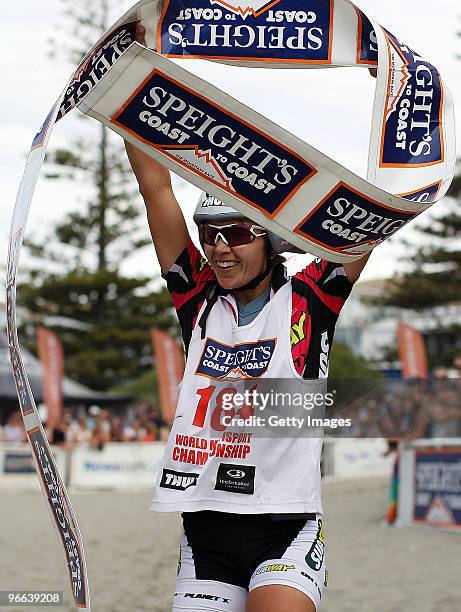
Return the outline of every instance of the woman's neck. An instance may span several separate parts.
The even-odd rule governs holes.
[[[232,292],[239,303],[243,304],[247,304],[253,301],[259,297],[270,287],[272,279],[272,272],[258,284],[256,288],[237,291]]]

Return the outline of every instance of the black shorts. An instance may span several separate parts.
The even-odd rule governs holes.
[[[247,593],[255,587],[270,584],[281,584],[291,586],[302,591],[313,600],[318,610],[325,578],[324,557],[324,539],[321,520],[314,515],[299,515],[303,518],[287,517],[283,515],[259,515],[237,514],[209,511],[182,514],[184,531],[182,537],[176,589],[174,610],[226,610],[230,612],[244,612]]]

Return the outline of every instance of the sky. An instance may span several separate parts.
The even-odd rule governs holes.
[[[365,176],[375,82],[364,69],[308,70],[272,70],[235,68],[202,61],[189,60],[182,65],[261,113],[358,174]],[[6,261],[8,234],[16,194],[32,139],[74,67],[60,60],[51,60],[47,55],[48,39],[58,32],[63,21],[61,0],[22,0],[18,11],[18,2],[3,5],[0,26],[0,68],[3,84],[0,119],[0,169],[2,200],[0,211],[0,265]],[[421,1],[417,0],[356,0],[356,4],[365,12],[431,61],[440,71],[454,98],[457,117],[457,126],[461,126],[461,62],[455,56],[461,53],[461,39],[455,35],[461,28],[461,8],[458,0]],[[25,234],[44,232],[53,221],[82,204],[89,191],[80,183],[47,181],[40,177]],[[366,279],[389,277],[402,267],[397,260],[404,252],[399,239],[419,240],[410,224],[391,241],[374,253],[361,278]],[[157,274],[158,268],[151,246],[125,263],[123,271],[128,274]],[[76,117],[68,116],[58,124],[51,140],[51,147],[65,145],[81,126]],[[176,193],[189,224],[199,191],[194,187],[182,185]],[[422,216],[442,212],[447,205],[443,200]],[[120,15],[135,2],[122,2]],[[461,138],[458,138],[458,155],[461,156]],[[23,252],[22,265],[28,262]],[[139,199],[140,211],[144,207]]]

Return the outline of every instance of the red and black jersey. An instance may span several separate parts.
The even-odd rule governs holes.
[[[306,378],[316,378],[327,374],[329,352],[332,344],[336,321],[343,306],[352,289],[352,285],[348,280],[343,266],[321,259],[317,259],[290,279],[281,282],[291,282],[292,287],[291,344],[293,362],[298,373]],[[214,273],[206,260],[191,241],[190,241],[168,273],[164,276],[178,316],[184,343],[187,352],[198,314],[211,286],[217,283]],[[273,290],[280,288],[280,283]]]

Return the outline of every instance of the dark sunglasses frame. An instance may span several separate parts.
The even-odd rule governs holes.
[[[201,244],[206,244],[210,246],[215,246],[220,239],[230,247],[246,245],[252,243],[256,238],[266,235],[266,230],[260,226],[254,224],[250,227],[237,223],[233,223],[223,226],[219,226],[208,223],[202,223],[199,230],[200,240]],[[262,233],[256,233],[258,229]]]

